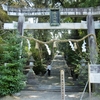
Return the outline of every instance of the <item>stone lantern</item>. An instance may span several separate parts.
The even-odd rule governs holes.
[[[34,62],[35,61],[32,55],[29,60],[29,65],[30,69],[27,75],[27,84],[33,84],[34,83],[35,75],[34,70],[33,72]]]
[[[29,65],[30,69],[29,72],[34,72],[33,69],[34,65],[34,61],[35,61],[32,55],[29,60]]]

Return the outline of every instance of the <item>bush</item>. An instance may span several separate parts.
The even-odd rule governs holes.
[[[23,90],[24,85],[24,81],[23,78],[24,80],[23,68],[25,59],[23,58],[18,57],[20,56],[20,38],[19,38],[14,34],[10,34],[9,36],[8,34],[5,40],[5,44],[3,48],[3,52],[0,57],[1,57],[0,60],[1,58],[0,63],[1,63],[0,66],[0,96],[10,95],[14,93],[19,92],[22,88]]]
[[[19,70],[18,69],[16,65],[14,64],[7,64],[7,66],[0,66],[0,95],[2,96],[6,95],[10,95],[19,91],[22,89],[23,89],[24,85],[24,81],[21,79],[24,77],[21,71]]]
[[[43,76],[45,72],[45,69],[42,63],[40,62],[42,61],[38,61],[35,63],[38,63],[34,65],[37,65],[33,67],[33,71],[34,70],[36,75],[39,75],[41,73]]]

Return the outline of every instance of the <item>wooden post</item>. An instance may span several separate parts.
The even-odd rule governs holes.
[[[64,70],[61,70],[60,73],[61,85],[61,100],[65,100],[65,81]]]

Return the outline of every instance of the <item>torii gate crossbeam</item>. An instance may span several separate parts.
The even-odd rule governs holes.
[[[50,14],[50,8],[20,8],[12,7],[2,4],[2,6],[3,10],[7,11],[7,14],[11,16],[18,16],[23,14],[25,16],[49,16]],[[91,15],[95,16],[99,16],[100,14],[100,6],[96,6],[98,7],[93,8],[95,7],[81,8],[60,8],[60,15],[67,16],[72,16],[79,17],[79,16],[83,17],[91,14]]]
[[[70,30],[79,29],[87,29],[87,23],[84,22],[80,23],[62,23],[58,26],[50,26],[50,23],[27,23],[25,22],[23,26],[23,29],[72,29]],[[16,22],[14,23],[4,23],[4,29],[17,29],[18,23]],[[95,22],[95,26],[94,24],[95,29],[100,29],[100,23],[99,22]]]

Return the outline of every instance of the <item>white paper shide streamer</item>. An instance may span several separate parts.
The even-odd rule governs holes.
[[[74,45],[73,45],[71,41],[69,41],[69,43],[73,51],[75,51]]]
[[[29,52],[31,48],[31,45],[29,39],[27,39],[28,47]]]
[[[86,43],[84,39],[82,46],[82,52],[86,52]]]
[[[45,44],[48,54],[51,55],[51,51],[47,44]]]

